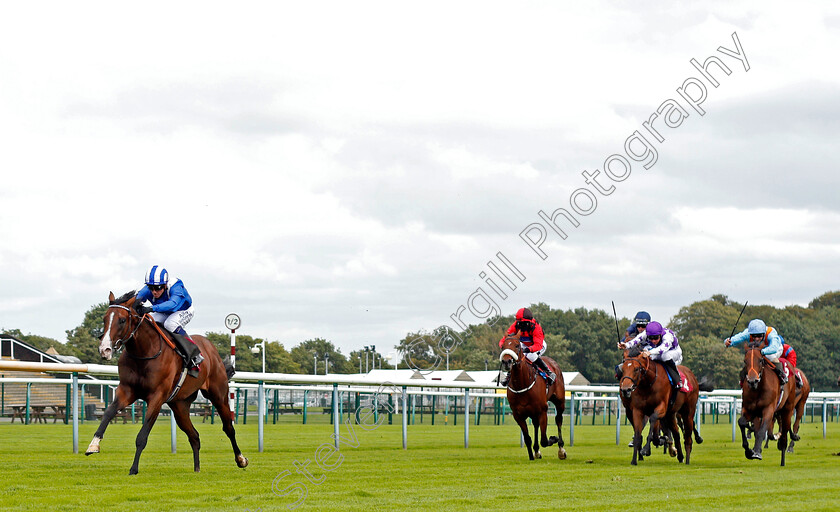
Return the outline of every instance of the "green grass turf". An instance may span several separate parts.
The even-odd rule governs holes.
[[[139,424],[112,424],[108,429],[99,454],[88,457],[72,454],[72,431],[70,425],[0,425],[0,510],[118,511],[252,511],[284,510],[302,495],[294,491],[283,497],[272,492],[272,483],[284,470],[292,473],[276,485],[278,492],[297,481],[306,484],[307,494],[296,510],[607,510],[612,511],[667,510],[671,511],[752,509],[759,510],[840,510],[840,455],[840,425],[830,422],[827,440],[822,438],[822,424],[802,424],[802,438],[784,468],[779,466],[780,454],[772,443],[763,461],[746,461],[739,441],[732,443],[730,425],[702,425],[703,445],[695,445],[690,466],[682,465],[660,452],[631,467],[630,427],[622,427],[621,444],[616,447],[614,426],[582,425],[575,428],[575,446],[568,446],[568,427],[563,427],[569,459],[558,461],[556,447],[544,448],[542,460],[528,461],[526,449],[519,446],[519,430],[511,421],[502,426],[470,425],[470,448],[463,448],[463,425],[409,425],[407,451],[401,448],[401,426],[385,424],[367,432],[356,425],[357,447],[342,445],[340,466],[338,452],[327,461],[338,466],[326,473],[313,462],[318,445],[332,445],[332,427],[324,424],[291,424],[265,425],[265,452],[257,453],[257,424],[237,425],[240,446],[251,462],[247,470],[238,469],[219,423],[196,423],[202,437],[202,472],[193,473],[191,453],[185,435],[179,431],[177,454],[170,454],[169,419],[162,417],[153,430],[140,462],[140,475],[128,477]],[[323,479],[317,486],[296,472],[294,464],[309,459],[313,479]],[[85,449],[97,425],[80,426],[80,452]],[[347,425],[342,425],[342,435],[348,436]]]

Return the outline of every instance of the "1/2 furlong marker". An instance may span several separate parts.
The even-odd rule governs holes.
[[[227,328],[231,330],[231,347],[230,360],[232,368],[235,370],[235,331],[241,324],[241,319],[237,314],[231,313],[226,316],[224,321]],[[234,392],[231,387],[229,394],[229,405],[231,413],[231,417],[235,422],[235,419]],[[247,415],[247,408],[246,413]]]

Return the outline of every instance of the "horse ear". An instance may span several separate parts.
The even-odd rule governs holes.
[[[115,299],[115,297],[112,291],[110,292],[109,293],[109,303],[113,303],[113,302]]]

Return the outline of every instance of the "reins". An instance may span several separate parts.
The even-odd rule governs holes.
[[[118,350],[122,346],[126,344],[133,339],[136,340],[136,333],[144,321],[148,320],[158,333],[159,349],[155,355],[147,357],[141,357],[128,352],[129,356],[136,360],[150,360],[155,359],[162,354],[163,346],[162,340],[166,340],[167,344],[173,349],[175,349],[174,344],[166,337],[153,319],[148,314],[144,314],[139,320],[136,325],[127,338],[120,338],[113,343],[114,350]],[[108,305],[109,308],[119,308],[128,311],[130,319],[135,317],[130,307],[118,304]]]

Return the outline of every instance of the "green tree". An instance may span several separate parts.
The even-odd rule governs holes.
[[[99,347],[100,339],[103,334],[104,324],[103,320],[109,304],[104,302],[94,306],[86,312],[81,324],[73,329],[66,331],[67,339],[67,345],[75,351],[75,355],[84,363],[110,364],[116,365],[118,361],[118,357],[114,357],[109,361],[102,359],[99,353]]]
[[[353,373],[353,369],[348,362],[346,357],[330,342],[322,338],[316,338],[302,342],[299,346],[293,348],[290,352],[292,360],[299,365],[303,372],[309,374],[313,374],[316,357],[318,362],[318,374],[324,374],[325,355],[328,355],[330,373]]]

